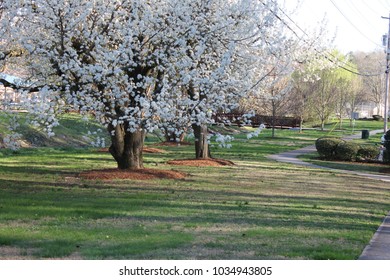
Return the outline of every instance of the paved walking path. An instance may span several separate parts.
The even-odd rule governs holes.
[[[310,146],[295,150],[278,154],[268,156],[268,158],[281,162],[288,163],[305,166],[315,168],[324,169],[336,172],[351,174],[362,176],[368,178],[379,180],[387,182],[390,182],[390,175],[379,175],[367,173],[356,171],[343,170],[320,166],[310,163],[304,161],[298,158],[299,156],[310,153],[316,152],[315,144]],[[343,140],[348,140],[357,139],[361,137],[360,133],[355,135],[352,135],[344,137]],[[374,135],[379,133],[383,133],[383,130],[370,131],[370,135]]]
[[[365,248],[358,260],[390,260],[390,211],[382,223],[382,224],[374,235],[369,244]],[[372,179],[390,182],[390,176],[386,175],[378,175],[355,171],[342,170],[319,166],[301,160],[297,157],[309,153],[316,152],[315,144],[307,147],[296,150],[268,156],[268,158],[274,160],[285,163],[289,163],[309,167],[329,170],[334,172],[338,172],[357,175]],[[345,137],[342,139],[348,140],[360,138],[362,134],[357,134]],[[379,133],[383,133],[383,130],[376,130],[374,131],[370,131],[370,135],[374,135]]]
[[[385,218],[382,224],[378,229],[371,240],[369,244],[367,245],[358,260],[390,260],[390,211]]]

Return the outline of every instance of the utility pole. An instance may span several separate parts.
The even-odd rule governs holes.
[[[389,21],[389,27],[387,37],[386,54],[386,86],[385,84],[386,90],[385,94],[384,113],[384,133],[386,133],[388,129],[388,114],[389,108],[388,110],[389,88],[389,75],[390,51],[390,16],[388,17],[381,17],[384,19],[388,19]]]

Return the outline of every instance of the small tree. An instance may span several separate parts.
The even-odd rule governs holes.
[[[312,104],[312,108],[316,118],[319,120],[321,129],[324,130],[326,121],[334,114],[338,111],[341,116],[344,114],[346,103],[345,90],[349,90],[350,73],[341,68],[339,68],[337,63],[325,56],[325,57],[308,66],[308,69],[303,71],[309,78],[307,79],[308,87],[307,85],[309,103]],[[332,56],[337,62],[342,63],[346,59],[336,51],[332,51]]]
[[[358,52],[352,54],[353,61],[357,66],[359,72],[370,74],[368,75],[362,76],[362,82],[363,94],[362,101],[371,103],[375,105],[376,111],[371,112],[374,115],[382,115],[381,112],[383,101],[385,89],[385,75],[382,74],[386,68],[385,61],[386,63],[385,54],[381,51],[375,51],[370,53]]]
[[[271,117],[272,137],[273,139],[275,136],[276,117],[280,116],[284,116],[288,111],[288,104],[291,92],[291,81],[290,77],[285,74],[286,73],[281,72],[281,77],[271,76],[273,81],[270,86],[267,92],[263,98],[264,102],[264,107],[269,109]]]

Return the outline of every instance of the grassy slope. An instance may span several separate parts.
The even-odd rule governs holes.
[[[85,147],[90,146],[91,142],[95,140],[96,136],[107,138],[107,133],[97,123],[92,120],[87,120],[81,119],[79,115],[75,114],[70,114],[62,115],[59,119],[59,125],[53,129],[55,136],[49,138],[45,132],[40,128],[32,127],[26,120],[26,116],[22,114],[18,114],[20,126],[15,130],[23,136],[21,138],[25,144],[25,145],[35,147]],[[0,114],[0,136],[8,133],[7,128],[7,124],[9,121],[10,115]],[[97,133],[94,135],[89,135],[88,132]]]
[[[316,132],[307,132],[302,135],[289,131],[278,132],[279,138],[271,139],[267,130],[259,138],[244,141],[245,136],[238,134],[232,150],[214,149],[214,156],[234,160],[238,165],[233,167],[209,168],[173,167],[191,174],[184,180],[94,182],[80,180],[76,177],[77,171],[116,166],[109,155],[89,149],[59,149],[47,148],[22,150],[15,155],[5,153],[0,159],[0,249],[0,258],[74,258],[97,259],[312,259],[353,259],[357,258],[390,208],[390,188],[388,184],[356,177],[272,162],[265,159],[265,155],[310,144],[318,136]],[[168,159],[193,157],[192,147],[166,147],[167,154],[146,155],[145,161],[148,167],[171,169],[165,163]]]

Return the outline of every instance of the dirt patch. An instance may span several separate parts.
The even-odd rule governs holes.
[[[203,166],[210,166],[214,167],[225,166],[231,166],[235,165],[232,161],[221,159],[214,159],[210,158],[212,159],[193,159],[175,160],[171,160],[166,163],[173,165],[190,166],[200,167]]]
[[[162,142],[154,144],[156,146],[163,146],[170,147],[185,146],[189,146],[193,144],[189,142],[171,142],[165,141],[167,142]]]
[[[78,177],[89,180],[118,180],[125,179],[142,180],[165,179],[183,179],[188,176],[185,173],[173,170],[144,169],[134,170],[107,169],[101,170],[93,170],[80,173]]]
[[[26,258],[21,254],[21,250],[20,249],[16,247],[6,246],[0,246],[0,260],[20,260]]]
[[[144,153],[166,153],[167,151],[161,149],[149,147],[144,147],[143,150]]]
[[[34,257],[34,253],[37,249],[21,249],[17,247],[7,246],[0,246],[0,260],[33,260],[38,258]],[[59,258],[46,258],[44,259],[51,260],[79,260],[83,259],[80,253],[78,252],[74,252],[70,255]]]
[[[17,247],[9,246],[0,246],[0,260],[24,260],[35,259],[34,254],[36,250],[31,248],[27,249],[22,249]]]
[[[143,153],[165,153],[168,152],[162,149],[155,148],[149,147],[144,147],[143,149]],[[109,149],[107,148],[102,148],[97,151],[99,152],[108,153],[109,151]]]

